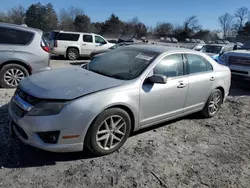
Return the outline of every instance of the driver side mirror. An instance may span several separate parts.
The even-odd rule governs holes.
[[[167,81],[167,77],[165,75],[161,74],[156,74],[152,75],[150,78],[149,76],[149,80],[153,83],[165,84]]]

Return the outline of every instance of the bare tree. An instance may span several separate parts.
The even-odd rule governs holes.
[[[237,18],[238,24],[237,22],[238,30],[238,31],[241,30],[241,29],[243,26],[245,22],[248,18],[249,14],[249,12],[248,8],[244,7],[240,7],[242,8],[237,9],[235,15],[236,20]]]
[[[74,23],[75,20],[78,15],[83,15],[84,13],[84,11],[82,9],[73,7],[70,7],[68,10],[62,9],[59,11],[59,29],[72,31],[75,30]]]
[[[200,27],[199,22],[196,16],[192,16],[188,18],[184,21],[183,28],[184,26],[184,31],[189,31],[187,30],[196,31],[200,30],[201,26]]]
[[[71,6],[68,10],[68,13],[72,20],[76,20],[74,19],[79,15],[84,15],[84,10],[83,9]]]
[[[224,38],[228,36],[227,35],[229,34],[229,32],[232,28],[233,20],[233,16],[232,16],[228,13],[226,13],[224,14],[218,18],[219,23],[222,29]]]
[[[23,24],[25,20],[25,10],[23,6],[19,5],[16,7],[12,8],[8,11],[7,15],[11,23],[18,24]]]

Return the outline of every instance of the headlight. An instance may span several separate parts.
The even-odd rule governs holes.
[[[31,109],[27,114],[29,116],[41,116],[54,115],[59,114],[62,109],[67,105],[68,101],[59,102],[51,101],[43,101],[41,102],[40,102]]]

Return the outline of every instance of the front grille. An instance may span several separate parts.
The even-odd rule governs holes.
[[[11,107],[13,111],[17,116],[21,118],[22,117],[27,113],[26,111],[21,108],[15,103],[12,101],[11,102]]]
[[[15,124],[14,126],[16,130],[22,138],[27,140],[28,138],[28,136],[23,129],[19,126]]]
[[[30,95],[23,91],[18,87],[15,92],[15,94],[18,94],[23,100],[27,102],[33,106],[34,106],[40,102],[42,100],[40,99]]]
[[[246,66],[250,66],[250,57],[241,57],[233,56],[229,56],[228,60],[228,64],[231,65],[235,65]]]

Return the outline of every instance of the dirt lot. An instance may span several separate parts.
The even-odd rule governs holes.
[[[112,187],[121,188],[142,187],[155,188],[166,187],[171,188],[176,187],[180,188],[191,187],[203,188],[210,187],[226,188],[233,187],[250,187],[250,91],[239,89],[234,85],[231,90],[230,95],[217,117],[210,119],[201,119],[196,115],[188,116],[179,120],[155,126],[150,129],[143,130],[130,137],[123,147],[117,152],[111,155],[97,158],[93,158],[87,150],[82,153],[64,154],[57,154],[45,152],[24,145],[17,140],[10,137],[8,130],[8,120],[7,105],[13,93],[13,90],[0,89],[0,187],[15,187],[38,188],[65,187],[71,188],[82,187],[94,188],[99,187]],[[52,61],[52,67],[69,66],[71,62],[61,61]]]

